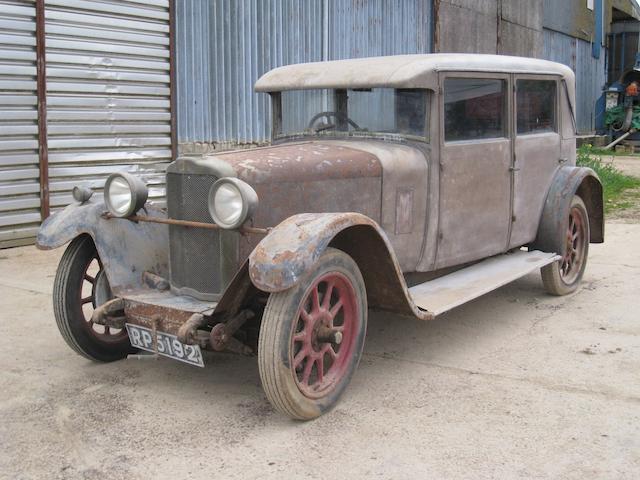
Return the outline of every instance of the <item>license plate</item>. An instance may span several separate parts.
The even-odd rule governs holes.
[[[154,335],[151,329],[137,325],[127,323],[126,328],[129,336],[130,342],[133,347],[155,353],[196,366],[204,367],[203,357],[199,345],[187,345],[180,342],[175,335],[168,334],[163,332],[157,331],[157,351],[154,347]]]

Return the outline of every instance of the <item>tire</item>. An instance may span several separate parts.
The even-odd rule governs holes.
[[[267,398],[278,411],[294,419],[309,420],[318,417],[332,408],[348,385],[361,359],[367,323],[367,305],[365,284],[357,264],[346,253],[329,247],[319,259],[312,270],[303,276],[297,285],[288,290],[270,295],[262,319],[259,338],[258,357],[260,375]]]
[[[543,283],[548,293],[558,296],[562,296],[575,292],[581,283],[586,267],[589,247],[590,229],[587,209],[582,199],[576,195],[571,202],[568,228],[565,234],[566,252],[563,259],[543,267],[541,273]]]
[[[119,360],[136,351],[130,344],[126,330],[114,330],[107,327],[95,325],[90,321],[90,314],[84,311],[84,305],[91,303],[93,309],[111,298],[111,291],[93,241],[89,236],[83,235],[73,240],[67,248],[60,261],[54,282],[53,295],[53,309],[59,331],[66,342],[75,352],[89,359],[100,362],[109,362]],[[88,288],[90,293],[83,297],[83,290]],[[90,269],[97,270],[95,275]]]

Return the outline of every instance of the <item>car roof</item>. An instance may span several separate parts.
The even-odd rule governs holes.
[[[571,69],[565,65],[545,60],[524,57],[478,54],[422,54],[420,55],[404,55],[373,57],[310,63],[294,64],[276,68],[264,74],[255,84],[255,90],[259,92],[272,92],[290,90],[326,88],[331,89],[345,89],[387,87],[396,88],[418,88],[437,89],[437,75],[439,71],[548,74],[560,76],[565,79],[572,90],[575,78]]]

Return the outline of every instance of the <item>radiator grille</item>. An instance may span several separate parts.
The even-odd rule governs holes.
[[[207,298],[221,293],[222,285],[220,267],[220,233],[216,230],[170,225],[170,260],[171,282],[173,288],[184,291],[188,289],[196,296]],[[217,180],[216,176],[199,174],[167,173],[167,205],[170,218],[212,223],[207,204],[210,187]]]

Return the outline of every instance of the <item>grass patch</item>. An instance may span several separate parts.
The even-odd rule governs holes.
[[[603,162],[601,153],[589,145],[582,145],[577,152],[577,165],[591,168],[597,173],[603,185],[603,189],[606,212],[617,209],[623,209],[632,206],[627,202],[619,202],[620,196],[628,189],[640,188],[640,179],[623,173],[612,164]]]

